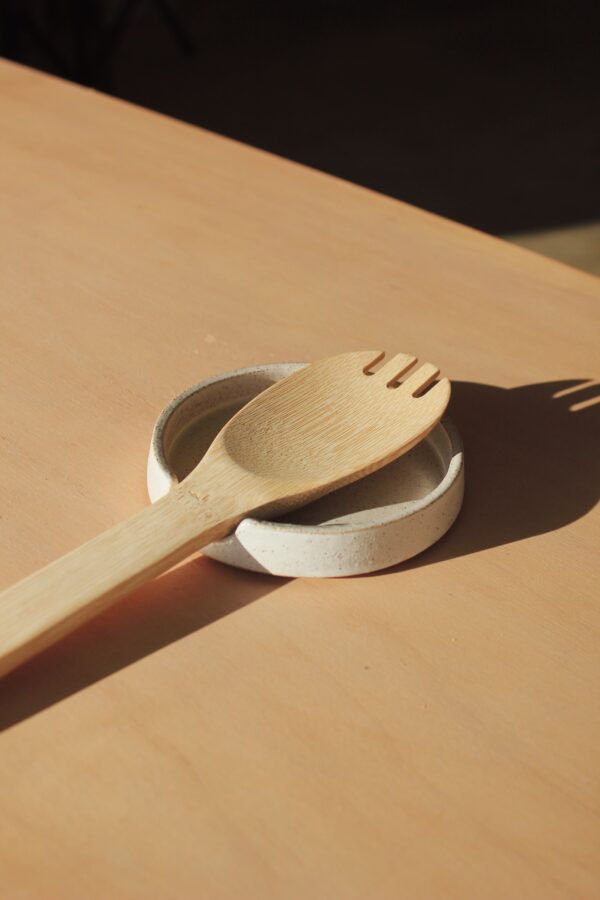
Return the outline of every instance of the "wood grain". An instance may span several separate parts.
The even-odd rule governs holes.
[[[598,423],[598,281],[593,277],[340,181],[45,76],[3,62],[0,66],[0,398],[0,578],[4,587],[145,506],[144,465],[153,421],[170,396],[217,371],[273,360],[306,360],[364,346],[412,349],[437,363],[453,380],[451,411],[466,441],[467,495],[464,510],[448,536],[412,563],[372,577],[323,581],[287,581],[237,572],[199,558],[158,579],[4,680],[0,688],[2,799],[0,866],[2,891],[7,897],[44,898],[352,898],[592,898],[600,892],[599,826],[600,660],[597,547]]]

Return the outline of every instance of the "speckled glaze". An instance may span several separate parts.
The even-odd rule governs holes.
[[[461,439],[447,416],[426,439],[399,460],[368,476],[276,521],[244,519],[232,535],[203,549],[203,554],[239,568],[285,576],[320,577],[347,576],[371,572],[402,562],[431,546],[451,527],[461,508],[464,488],[464,466]],[[154,427],[148,460],[147,481],[150,500],[155,501],[168,492],[197,463],[220,428],[231,415],[260,392],[305,364],[272,364],[237,370],[200,382],[175,398],[163,411]]]

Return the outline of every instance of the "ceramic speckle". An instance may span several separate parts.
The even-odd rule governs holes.
[[[447,416],[424,441],[390,465],[283,517],[284,521],[261,521],[249,518],[243,520],[232,535],[203,549],[204,554],[237,567],[286,576],[346,576],[374,571],[404,561],[432,545],[451,527],[461,507],[464,487],[463,453],[460,437]],[[239,370],[201,382],[174,399],[159,417],[153,432],[148,461],[148,491],[152,502],[165,494],[195,466],[221,427],[239,408],[263,390],[304,364],[274,364]]]

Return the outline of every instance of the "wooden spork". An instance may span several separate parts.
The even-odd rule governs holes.
[[[438,422],[448,403],[451,387],[446,377],[427,391],[440,372],[427,362],[399,382],[416,364],[415,357],[399,353],[375,372],[370,371],[386,354],[365,351],[348,353],[320,360],[276,383],[241,409],[223,428],[192,473],[160,501],[0,593],[0,675],[5,674],[129,592],[207,544],[228,534],[248,514],[271,516],[303,504],[371,472],[400,456],[424,438]]]

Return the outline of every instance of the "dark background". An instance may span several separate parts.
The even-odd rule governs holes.
[[[338,0],[256,3],[233,0],[0,0],[2,54],[301,162],[488,231],[503,234],[591,220],[600,214],[598,99],[600,80],[600,3],[595,0],[514,3],[480,2],[433,3]]]

